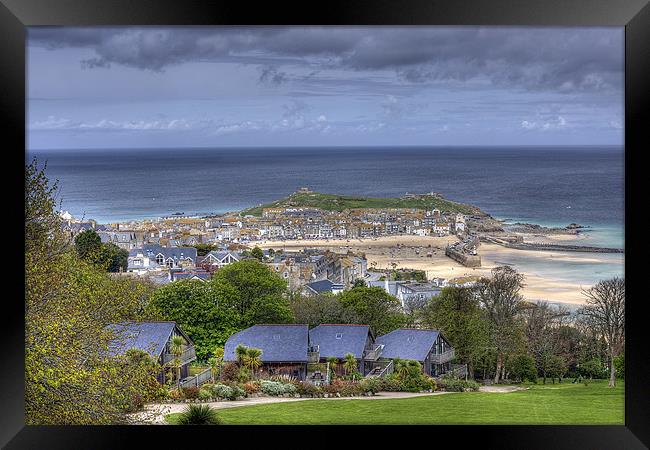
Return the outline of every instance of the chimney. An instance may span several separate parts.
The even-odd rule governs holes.
[[[385,280],[385,284],[384,286],[385,290],[389,295],[390,293],[389,286],[389,282],[387,277]]]

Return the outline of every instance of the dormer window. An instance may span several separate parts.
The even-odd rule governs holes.
[[[279,341],[280,339],[280,335],[278,334],[274,334],[273,336],[273,340]]]
[[[158,265],[163,265],[164,263],[164,256],[160,254],[156,256],[156,261]]]
[[[344,334],[340,333],[336,333],[336,339],[342,339],[342,335]]]

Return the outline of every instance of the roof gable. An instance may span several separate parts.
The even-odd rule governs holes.
[[[369,326],[364,325],[324,324],[315,327],[309,331],[309,336],[311,345],[318,345],[321,358],[335,357],[340,358],[344,358],[346,354],[351,353],[358,359],[362,357],[369,334]]]
[[[410,329],[398,329],[384,335],[378,337],[376,341],[377,345],[384,345],[382,353],[382,357],[387,358],[392,358],[409,359],[419,361],[424,361],[434,345],[440,333],[436,330]]]
[[[261,358],[263,362],[307,362],[307,353],[309,342],[308,325],[255,325],[232,335],[227,341],[224,348],[224,361],[236,361],[235,349],[239,344],[262,350]]]

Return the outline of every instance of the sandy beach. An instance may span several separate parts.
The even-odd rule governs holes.
[[[568,281],[566,276],[562,277],[563,267],[567,264],[592,264],[611,263],[613,256],[598,253],[558,252],[520,250],[507,248],[494,244],[481,244],[479,252],[482,260],[482,268],[467,268],[445,256],[445,246],[458,240],[455,236],[437,237],[426,237],[403,235],[361,239],[338,239],[271,241],[262,241],[257,244],[264,249],[270,248],[294,251],[307,248],[327,249],[334,252],[343,253],[349,251],[365,253],[368,263],[368,268],[391,269],[394,262],[397,268],[406,268],[424,270],[428,278],[439,277],[447,278],[489,275],[491,269],[499,265],[511,264],[526,276],[524,292],[524,296],[530,299],[577,304],[583,303],[585,299],[580,289],[590,287],[584,283]],[[525,242],[568,243],[578,243],[585,237],[580,235],[525,235]],[[540,266],[545,266],[545,270],[536,270]],[[620,256],[622,273],[622,256]],[[426,256],[431,251],[431,257]]]

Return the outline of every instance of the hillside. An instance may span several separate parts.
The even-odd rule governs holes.
[[[413,195],[400,198],[377,198],[363,197],[300,191],[280,200],[241,211],[239,215],[246,215],[261,216],[264,208],[309,207],[330,211],[342,211],[348,209],[375,209],[398,208],[430,210],[436,208],[444,212],[459,212],[464,214],[484,216],[488,215],[476,207],[447,200],[438,194]]]

